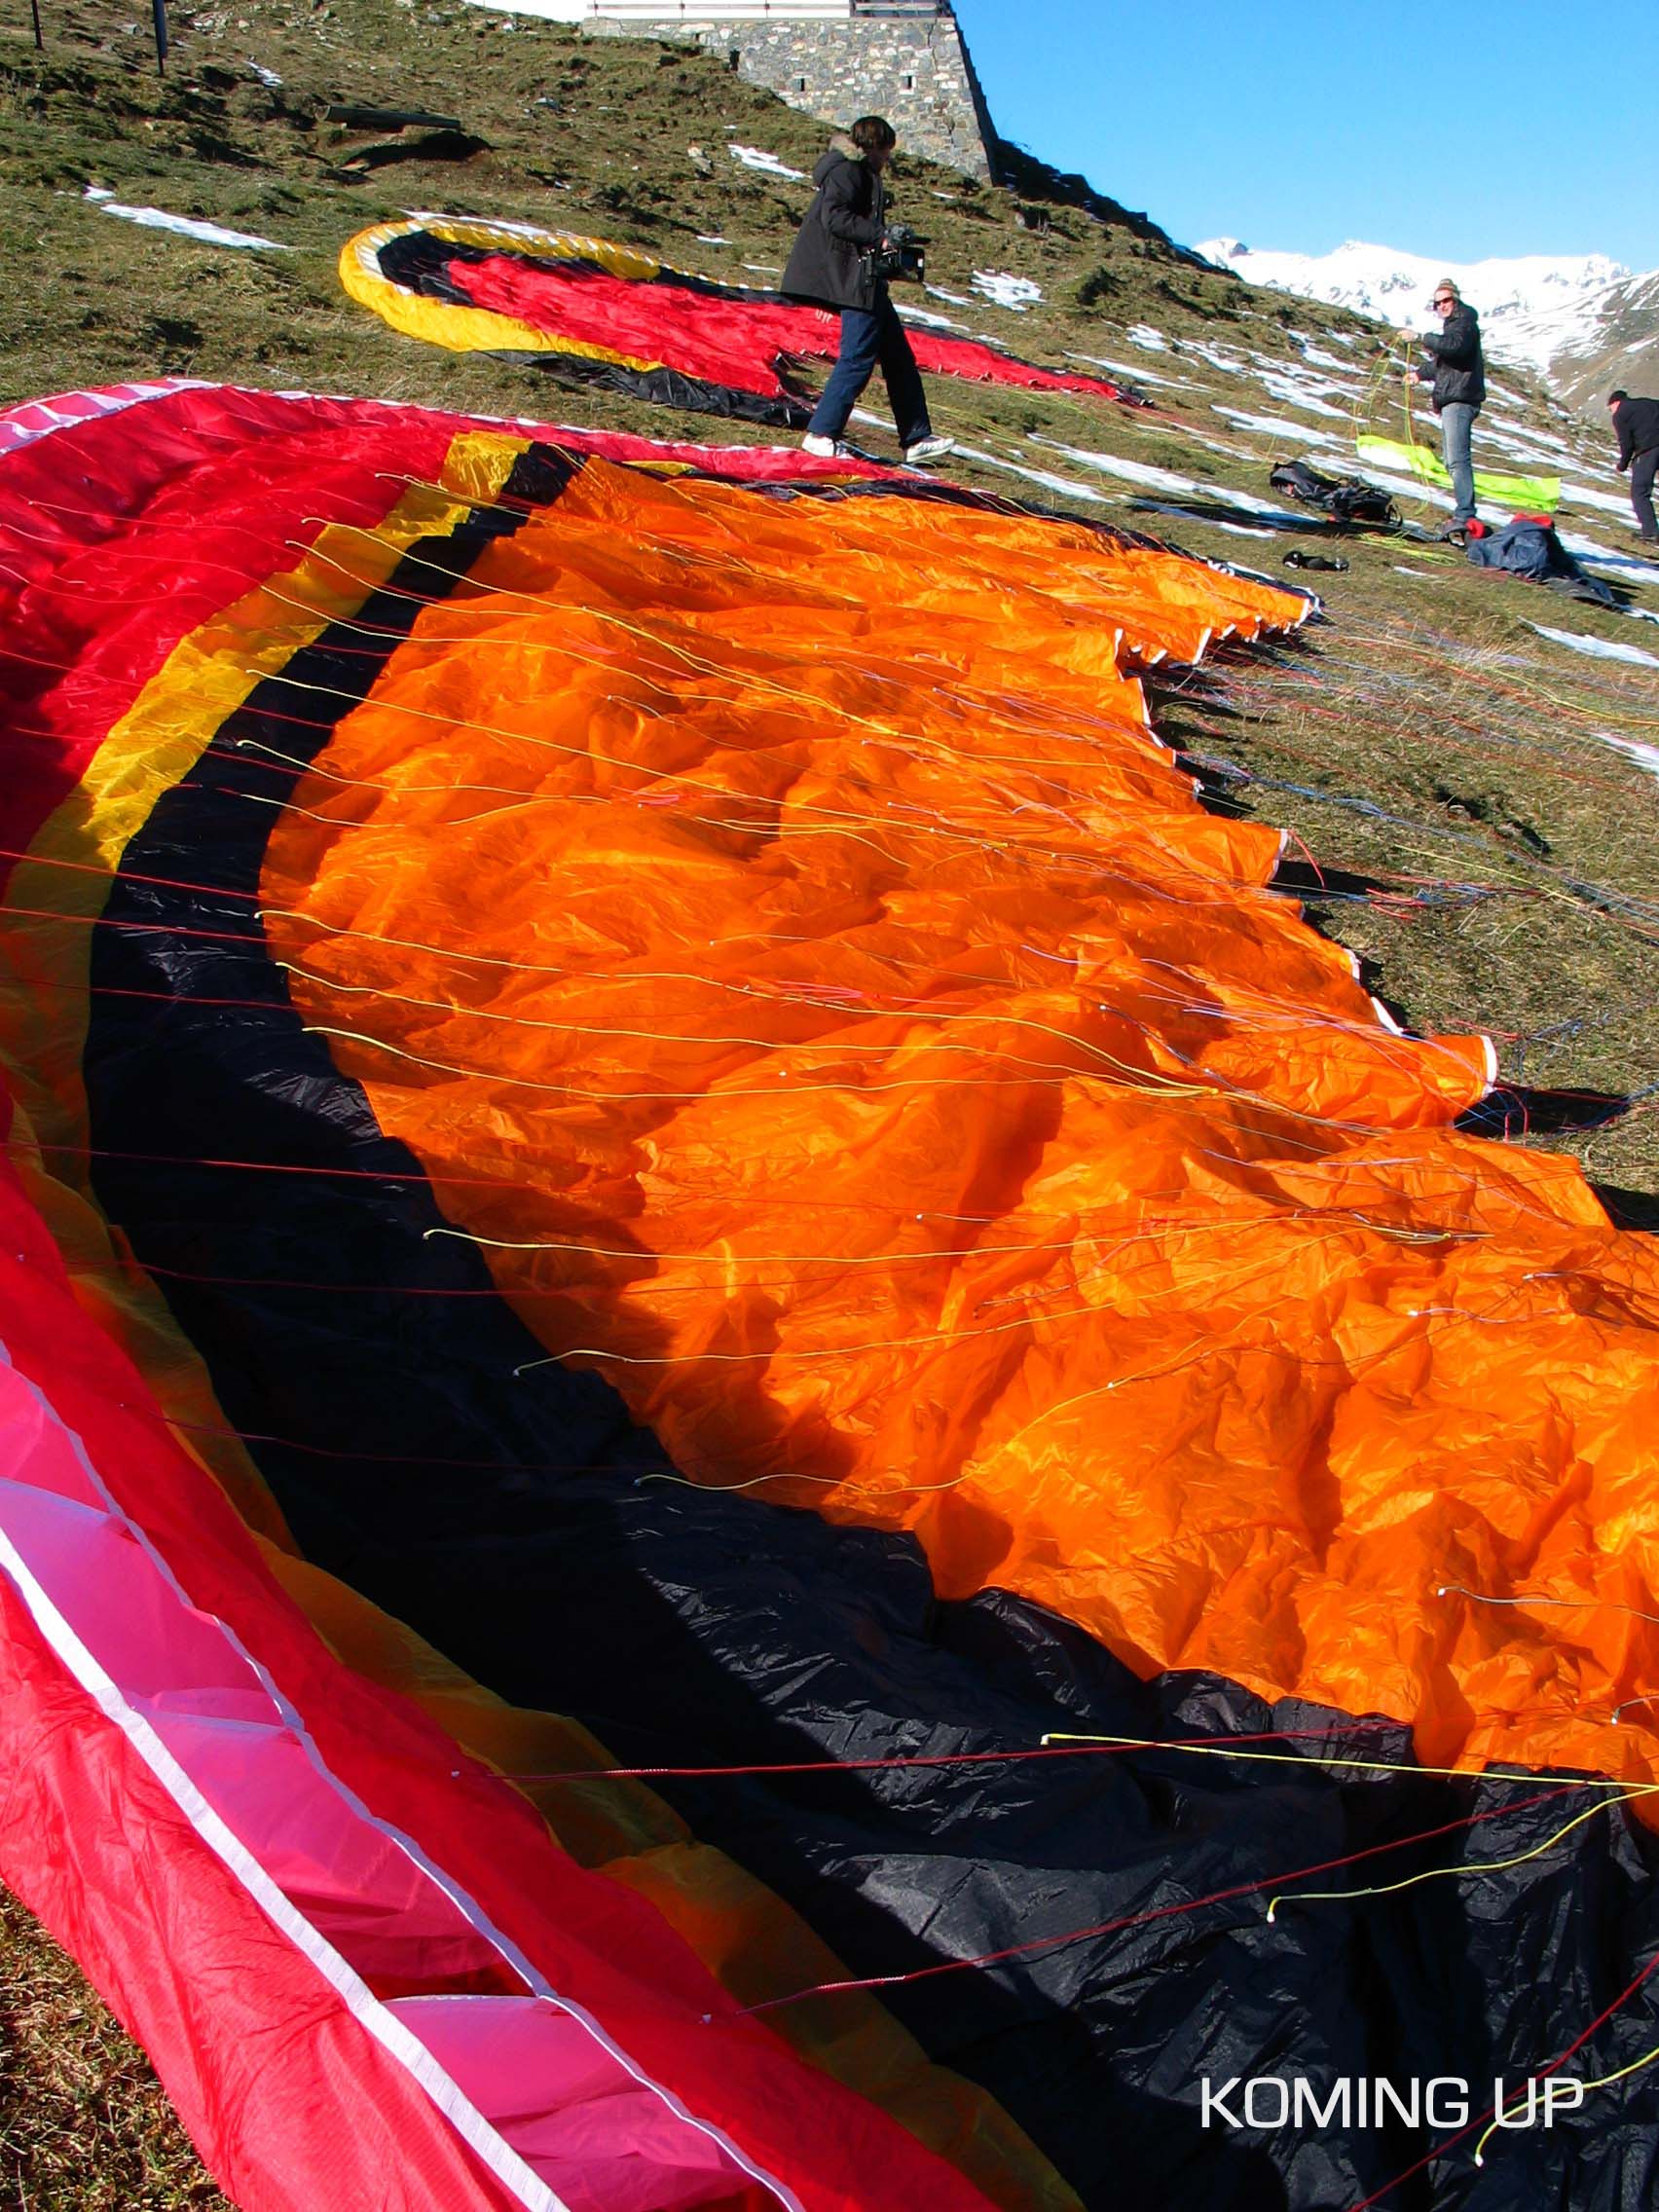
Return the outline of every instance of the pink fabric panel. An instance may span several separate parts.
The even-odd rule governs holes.
[[[105,2000],[146,2045],[168,2094],[208,2167],[242,2212],[514,2212],[519,2201],[482,2169],[438,2109],[197,1835],[123,1734],[50,1652],[10,1578],[0,1577],[0,1875],[78,1960]]]
[[[412,2025],[458,2084],[493,2116],[502,2135],[573,2212],[682,2212],[733,2194],[747,2179],[711,2137],[682,2122],[659,2093],[643,2086],[618,2060],[608,2057],[582,2027],[541,1999],[502,1998],[411,1998],[389,2008]],[[533,2083],[542,2093],[533,2102],[521,2091]],[[518,2086],[510,2102],[501,2097],[506,2083]]]
[[[11,1479],[0,1479],[0,1528],[75,1632],[121,1687],[125,1700],[148,1719],[206,1799],[308,1920],[372,1986],[439,1988],[462,1979],[497,1987],[523,1984],[434,1878],[384,1829],[363,1817],[325,1773],[292,1729],[276,1699],[217,1622],[187,1605],[146,1549],[103,1505],[90,1506]],[[80,1471],[66,1431],[45,1419],[34,1463],[50,1474]],[[13,1405],[22,1393],[9,1375],[0,1405]]]
[[[432,1878],[391,1837],[354,1813],[346,1798],[323,1782],[305,1747],[272,1715],[262,1729],[250,1730],[177,1713],[151,1716],[167,1746],[229,1826],[256,1846],[264,1867],[310,1923],[377,1990],[429,1989],[465,1981],[521,1988],[494,1945],[472,1927]]]
[[[41,1402],[31,1394],[9,1389],[0,1392],[0,1467],[10,1471],[27,1465],[30,1488],[102,1511],[106,1505],[77,1454],[71,1449],[58,1422],[51,1419]]]
[[[205,1709],[276,1718],[276,1707],[218,1626],[183,1604],[135,1538],[101,1506],[86,1505],[7,1478],[0,1482],[0,1525],[54,1602],[132,1701],[157,1699],[180,1689],[206,1701]]]
[[[197,1790],[320,1938],[382,1997],[448,1991],[400,2012],[423,2043],[429,2024],[471,2064],[462,2087],[494,2128],[538,2171],[543,2157],[566,2179],[592,2172],[591,2212],[674,2212],[732,2194],[748,2177],[660,2093],[644,2088],[588,2026],[551,2002],[533,1998],[500,1946],[475,1926],[432,1872],[339,1787],[220,1621],[191,1605],[151,1550],[105,1500],[72,1435],[12,1365],[0,1363],[0,1435],[19,1447],[0,1484],[0,1533],[98,1667],[118,1685],[122,1701],[148,1721]],[[502,2120],[502,2104],[536,2155],[520,2148]]]

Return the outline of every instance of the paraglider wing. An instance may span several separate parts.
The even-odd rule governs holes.
[[[10,1460],[0,1494],[0,1717],[18,1786],[0,1824],[0,1867],[117,1997],[240,2203],[835,2208],[1359,2202],[1434,2147],[1421,2125],[1241,2132],[1206,2120],[1206,2082],[1528,2077],[1581,2039],[1587,2080],[1651,2050],[1651,1591],[1646,1516],[1659,1274],[1648,1241],[1613,1230],[1575,1163],[1460,1133],[1494,1066],[1484,1038],[1403,1036],[1274,882],[1276,831],[1210,814],[1150,725],[1139,671],[1298,626],[1309,601],[1107,532],[853,465],[198,386],[64,398],[0,422],[7,708],[0,1055],[13,1103],[0,1287]],[[1597,2097],[1487,2149],[1485,2203],[1627,2201],[1628,2158]],[[1414,2185],[1430,2204],[1467,2201],[1468,2144]],[[1640,2120],[1655,2091],[1640,2069],[1617,2091]]]
[[[342,248],[339,271],[344,289],[401,332],[454,350],[498,351],[665,405],[770,424],[801,426],[811,416],[796,365],[834,357],[840,333],[837,315],[759,288],[725,285],[668,267],[631,246],[525,225],[425,215],[365,229]],[[912,327],[910,345],[925,372],[1144,404],[1143,399],[1103,379],[1041,368],[986,344]]]

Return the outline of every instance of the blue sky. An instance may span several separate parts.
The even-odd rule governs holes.
[[[1375,0],[1313,0],[1313,5],[1229,0],[955,0],[998,127],[1005,135],[1155,219],[1185,243],[1226,233],[1255,247],[1323,252],[1353,237],[1456,262],[1496,255],[1605,252],[1639,270],[1659,268],[1659,6],[1641,0],[1592,12],[1567,0],[1488,0],[1470,7],[1382,5]]]

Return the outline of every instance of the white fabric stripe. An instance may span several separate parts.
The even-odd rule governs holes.
[[[119,1727],[204,1844],[218,1857],[269,1918],[341,1996],[352,2015],[419,2083],[486,2166],[532,2212],[569,2212],[561,2200],[507,2145],[403,2023],[382,2006],[343,1958],[309,1925],[207,1802],[149,1723],[129,1705],[120,1689],[39,1583],[8,1534],[0,1529],[0,1562],[52,1650],[113,1724]],[[0,1345],[0,1358],[18,1382],[36,1399],[49,1420],[81,1451],[81,1443],[41,1392],[12,1365],[8,1348]]]
[[[773,2194],[790,2212],[804,2212],[794,2192],[753,2159],[721,2128],[691,2114],[680,2097],[650,2077],[585,2008],[560,1995],[520,1947],[493,1923],[482,1907],[403,1830],[374,1813],[327,1764],[302,1716],[227,1623],[195,1604],[146,1531],[122,1509],[91,1458],[82,1437],[64,1422],[41,1390],[12,1365],[8,1347],[0,1343],[0,1360],[56,1428],[91,1486],[104,1501],[108,1518],[134,1541],[180,1605],[213,1626],[260,1683],[320,1779],[347,1804],[353,1816],[382,1834],[416,1864],[482,1938],[491,1944],[535,1996],[551,2005],[578,2023],[621,2069],[660,2101],[676,2119],[715,2143],[734,2164]],[[272,1884],[286,1912],[319,1944],[323,1941]],[[181,1766],[178,1770],[198,1802],[206,1805]],[[113,1682],[89,1651],[87,1655],[102,1680]],[[236,1847],[257,1867],[258,1862],[235,1836]],[[9,1539],[0,1533],[9,1556],[20,1559]],[[340,1960],[341,1970],[362,1987],[347,1962]],[[153,1735],[148,1723],[134,1712],[133,1722]],[[53,1603],[30,1576],[45,1604]],[[173,1759],[155,1738],[164,1757]],[[508,2157],[518,2157],[502,2143]]]
[[[77,1464],[106,1505],[109,1520],[132,1538],[162,1580],[179,1603],[199,1619],[212,1621],[212,1625],[261,1684],[283,1723],[301,1745],[310,1762],[325,1785],[351,1810],[351,1814],[389,1840],[439,1889],[466,1921],[499,1955],[520,1977],[531,1993],[559,2009],[586,2031],[607,2054],[641,2085],[657,2097],[680,2121],[707,2137],[736,2165],[763,2188],[791,2212],[803,2212],[803,2207],[793,2190],[760,2165],[728,2137],[723,2129],[690,2112],[680,2098],[645,2071],[587,2009],[561,1995],[516,1944],[493,1924],[480,1905],[442,1870],[403,1829],[374,1814],[353,1789],[350,1789],[325,1760],[299,1712],[276,1685],[275,1680],[226,1622],[195,1605],[172,1570],[144,1530],[118,1503],[92,1462],[83,1437],[64,1421],[47,1396],[12,1365],[9,1350],[0,1342],[0,1358],[16,1381],[38,1404],[44,1416],[64,1439]],[[287,1928],[287,1918],[306,1931],[306,1935],[329,1958],[337,1958],[342,1974],[348,1976],[370,2004],[378,2004],[349,1965],[332,1950],[294,1907],[259,1866],[259,1862],[222,1822],[202,1796],[184,1769],[180,1767],[144,1719],[122,1701],[122,1713],[129,1713],[133,1723],[156,1745],[161,1756],[179,1773],[195,1803],[199,1803],[233,1842],[237,1850],[259,1873],[259,1877],[273,1895],[280,1899],[286,1918],[280,1924]],[[75,1648],[86,1651],[88,1664],[97,1671],[97,1678],[108,1685],[114,1698],[120,1699],[120,1692],[93,1656],[75,1636]],[[44,1604],[49,1606],[56,1619],[61,1619],[65,1635],[75,1635],[75,1631],[60,1615],[42,1586],[29,1574],[29,1583]],[[23,1572],[29,1572],[22,1559],[4,1532],[0,1532],[0,1541],[9,1560],[17,1560]],[[450,2078],[442,2074],[431,2057],[426,2054],[426,2062],[438,2079],[446,2082]],[[562,2206],[551,2193],[545,2193],[549,2212],[555,2207],[562,2212]],[[503,2154],[518,2164],[518,2154],[502,2143]],[[545,2188],[524,2164],[524,2171],[536,2188]],[[491,2125],[484,2116],[474,2113],[475,2120],[487,2129]],[[408,2038],[404,2027],[393,2022],[399,2038]],[[461,2090],[454,2090],[454,2083],[448,2083],[455,2096],[461,2098]],[[527,2198],[528,2203],[539,2203],[543,2198]],[[446,2112],[450,2108],[439,2099],[441,2108]],[[466,2104],[466,2108],[471,2114],[471,2104]],[[78,1678],[84,1678],[78,1669]],[[310,1944],[305,1944],[310,1956]],[[36,1609],[31,1601],[31,1611]],[[121,1714],[110,1714],[119,1719]]]
[[[208,380],[180,379],[155,386],[135,386],[118,389],[94,389],[52,395],[0,415],[0,458],[57,430],[75,427],[93,418],[80,415],[51,416],[55,401],[84,398],[92,403],[101,417],[118,413],[133,405],[167,396],[178,390],[208,387]],[[11,418],[33,408],[52,418],[35,427],[22,428]]]
[[[379,1831],[411,1860],[525,1983],[527,1989],[575,2020],[643,2087],[656,2095],[676,2118],[716,2143],[726,2156],[793,2212],[803,2212],[793,2191],[755,2162],[717,2125],[697,2119],[675,2094],[647,2075],[583,2007],[560,1995],[517,1944],[493,1923],[482,1907],[405,1832],[377,1814],[327,1765],[301,1714],[228,1624],[195,1604],[144,1529],[123,1510],[93,1464],[80,1435],[61,1422],[47,1399],[20,1374],[16,1379],[31,1391],[60,1430],[84,1474],[105,1503],[109,1518],[135,1541],[177,1601],[203,1620],[209,1620],[267,1691],[277,1714],[318,1775],[361,1822]]]

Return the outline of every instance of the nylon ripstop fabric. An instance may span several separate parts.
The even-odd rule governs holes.
[[[371,2109],[387,2120],[307,2201],[476,2204],[983,2206],[1357,2204],[1436,2148],[1421,2124],[1237,2133],[1202,2120],[1203,2078],[1529,2078],[1593,2027],[1574,2071],[1600,2080],[1651,2050],[1652,1563],[1647,1519],[1659,1279],[1650,1240],[1614,1231],[1574,1162],[1460,1134],[1493,1071],[1485,1039],[1402,1036],[1274,883],[1276,831],[1209,814],[1151,726],[1139,671],[1295,629],[1309,602],[1116,535],[853,466],[225,389],[162,388],[31,418],[0,463],[9,684],[0,1054],[13,1103],[0,1295],[10,1474],[0,1496],[0,1721],[30,1794],[0,1825],[0,1868],[123,1998],[213,2165],[246,2205],[283,2204]],[[1625,2204],[1647,2186],[1654,2077],[1639,2070],[1551,2126],[1442,2149],[1410,2186],[1423,2205]],[[257,2022],[293,2034],[285,2098],[256,2088],[238,2059]],[[87,1820],[92,1759],[129,1821]]]
[[[839,315],[762,289],[719,284],[659,263],[632,246],[532,227],[425,215],[374,226],[347,240],[338,263],[344,290],[402,333],[457,350],[482,350],[525,356],[540,367],[680,409],[797,427],[809,421],[812,402],[797,373],[800,363],[834,359],[839,342]],[[1035,366],[987,344],[911,326],[907,336],[925,372],[1145,405],[1143,398],[1103,379]]]

